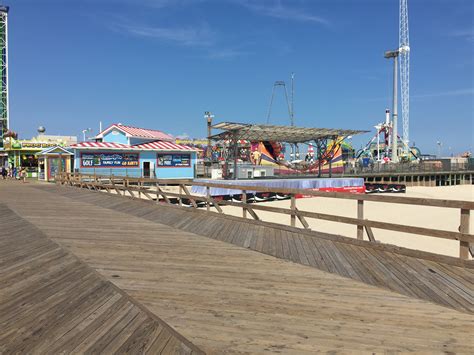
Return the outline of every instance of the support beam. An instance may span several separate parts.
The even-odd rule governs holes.
[[[367,226],[365,226],[365,229],[367,233],[368,237],[371,242],[375,242],[376,241],[371,227]]]
[[[185,185],[184,184],[180,184],[180,188],[181,186],[183,190],[188,198],[191,202],[192,206],[195,208],[197,208],[197,205],[195,201],[192,197],[189,191]]]
[[[298,213],[299,211],[297,207],[295,207],[295,210],[297,214],[295,215],[297,216],[299,220],[302,224],[304,228],[309,230],[310,229],[309,225],[304,216],[303,216]]]

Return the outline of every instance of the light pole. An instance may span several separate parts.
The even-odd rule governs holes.
[[[206,157],[210,162],[212,159],[212,154],[211,149],[212,145],[211,138],[210,138],[212,134],[212,120],[214,117],[214,115],[210,112],[206,111],[204,115],[206,116],[204,116],[207,120],[207,126],[208,144],[206,153]]]
[[[398,62],[399,50],[392,51],[386,51],[384,57],[388,59],[393,58],[394,60],[393,85],[393,100],[392,123],[392,162],[397,164],[398,160]]]
[[[86,141],[86,133],[88,132],[92,132],[92,128],[86,128],[88,129],[84,129],[82,130],[83,136],[83,141]]]
[[[442,157],[441,156],[441,152],[442,146],[443,145],[441,141],[437,141],[438,149],[438,158]]]

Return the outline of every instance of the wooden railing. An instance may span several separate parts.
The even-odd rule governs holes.
[[[241,185],[237,182],[231,185],[218,182],[214,183],[193,181],[188,179],[157,179],[122,177],[73,173],[62,173],[57,176],[57,183],[64,185],[76,186],[99,191],[113,192],[117,194],[157,201],[157,203],[175,203],[181,206],[185,201],[194,208],[202,207],[209,211],[213,208],[219,213],[224,213],[223,205],[242,208],[242,217],[247,219],[249,215],[256,220],[260,220],[256,211],[262,211],[278,213],[289,216],[289,222],[292,227],[296,227],[297,218],[305,229],[310,229],[306,218],[311,218],[354,225],[357,226],[357,239],[364,240],[364,228],[369,241],[375,242],[375,238],[372,228],[460,241],[460,247],[459,258],[468,259],[474,252],[474,235],[470,234],[470,211],[474,209],[474,202],[453,200],[414,198],[393,195],[389,196],[340,193],[336,192],[324,192],[300,189],[294,189]],[[460,209],[460,224],[458,232],[369,220],[364,218],[364,205],[366,201],[374,202]],[[299,210],[296,205],[296,195],[331,198],[357,201],[357,218],[333,215],[315,212]],[[248,191],[262,193],[275,193],[285,195],[291,200],[289,209],[247,202]],[[210,193],[210,188],[221,188],[241,191],[241,201],[216,200]],[[190,185],[206,187],[207,195],[192,195],[189,189]],[[175,186],[179,192],[172,192],[165,189],[170,186]]]

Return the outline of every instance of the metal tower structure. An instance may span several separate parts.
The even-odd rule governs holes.
[[[3,136],[9,128],[9,110],[8,75],[8,15],[9,7],[7,6],[0,5],[0,77],[1,75],[0,82],[0,148],[3,148]]]
[[[271,99],[270,103],[267,118],[267,122],[265,123],[269,124],[275,93],[275,89],[278,87],[282,87],[284,90],[286,102],[288,109],[288,113],[290,117],[290,120],[292,120],[292,109],[289,101],[288,94],[285,82],[283,81],[276,81],[273,86]],[[293,121],[292,124],[293,126]]]
[[[399,27],[399,55],[400,75],[401,97],[401,107],[403,130],[402,139],[404,143],[404,149],[408,149],[409,145],[409,78],[410,56],[409,34],[408,15],[408,0],[400,0]]]
[[[398,65],[399,49],[394,51],[386,51],[384,57],[389,59],[393,58],[394,62],[393,77],[393,88],[392,125],[392,140],[391,161],[394,163],[398,163],[398,127]]]

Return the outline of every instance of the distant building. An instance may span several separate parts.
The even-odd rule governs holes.
[[[59,146],[55,146],[53,147],[47,148],[36,154],[38,161],[38,180],[49,181],[54,181],[57,173],[62,172],[72,172],[73,157],[73,153],[67,149]]]
[[[109,175],[139,177],[174,178],[195,178],[195,167],[198,149],[188,146],[174,143],[174,137],[158,130],[141,128],[118,124],[113,124],[98,134],[93,141],[86,141],[71,145],[74,152],[74,163],[75,171],[88,174]]]
[[[77,138],[73,136],[65,136],[45,135],[41,134],[34,138],[26,140],[20,140],[9,137],[4,139],[4,154],[6,155],[3,160],[3,165],[10,168],[14,167],[18,169],[25,167],[27,172],[27,177],[34,178],[38,178],[39,167],[37,154],[46,149],[59,146],[60,147],[66,147],[71,145],[77,143]]]

